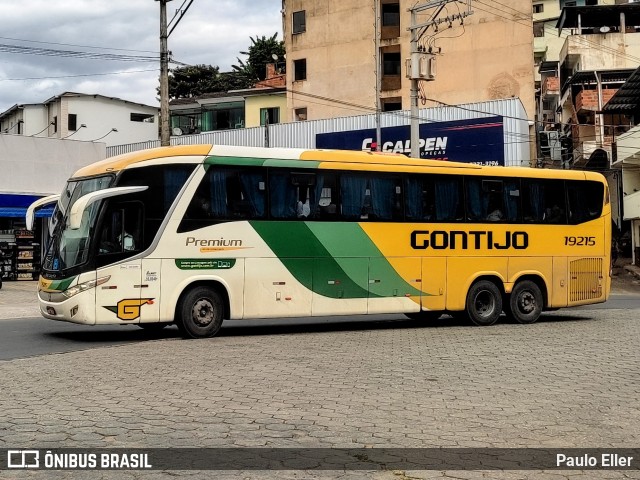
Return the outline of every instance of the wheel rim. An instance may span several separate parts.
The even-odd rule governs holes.
[[[528,291],[524,291],[519,295],[517,305],[519,311],[523,314],[528,315],[534,312],[536,308],[536,301],[535,297],[532,292]]]
[[[209,325],[213,322],[215,317],[214,312],[214,308],[213,304],[205,299],[201,299],[194,303],[192,310],[192,318],[195,324],[200,327],[205,327]]]
[[[479,292],[476,296],[474,300],[474,305],[475,309],[479,316],[484,318],[489,317],[494,313],[496,307],[495,303],[495,299],[493,295],[488,291],[484,290]]]

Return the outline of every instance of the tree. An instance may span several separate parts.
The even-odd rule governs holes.
[[[197,65],[193,66],[178,67],[169,71],[169,99],[197,97],[205,93],[224,91],[224,82],[222,76],[219,72],[219,67],[208,65]]]
[[[284,42],[277,40],[277,32],[273,36],[269,37],[264,36],[254,38],[250,36],[251,44],[247,51],[239,52],[243,55],[248,55],[246,63],[239,58],[237,58],[239,65],[232,65],[233,71],[251,85],[255,84],[255,82],[266,78],[266,64],[275,62],[272,55],[277,55],[281,62],[284,58],[285,52]]]
[[[270,37],[250,37],[251,43],[247,51],[239,52],[243,55],[247,55],[246,63],[237,58],[239,65],[233,65],[231,72],[220,72],[218,66],[200,65],[178,67],[169,71],[169,99],[176,99],[197,97],[207,93],[224,92],[231,90],[250,88],[258,81],[266,79],[266,63],[274,63],[273,54],[277,55],[279,59],[283,62],[285,51],[283,41],[277,41],[277,33]]]

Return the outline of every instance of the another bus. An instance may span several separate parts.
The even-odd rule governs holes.
[[[611,213],[607,183],[602,175],[591,172],[508,167],[484,167],[472,164],[414,159],[402,155],[367,152],[194,145],[165,147],[122,155],[82,168],[71,177],[61,195],[38,202],[28,209],[27,222],[33,222],[33,211],[47,202],[57,202],[50,226],[51,238],[43,261],[38,293],[41,312],[46,318],[84,324],[135,324],[151,330],[175,323],[186,338],[213,337],[220,329],[223,319],[235,319],[402,313],[413,319],[431,320],[446,314],[465,316],[478,326],[493,325],[503,313],[521,323],[535,323],[543,310],[606,302],[610,289]]]

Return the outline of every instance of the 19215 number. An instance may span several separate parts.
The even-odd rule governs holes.
[[[565,245],[570,246],[595,246],[596,244],[595,237],[573,236],[565,236]]]

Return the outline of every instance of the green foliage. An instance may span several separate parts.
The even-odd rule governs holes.
[[[245,62],[237,58],[239,65],[233,65],[231,72],[219,72],[219,66],[201,65],[178,67],[169,71],[169,99],[176,99],[197,97],[207,93],[224,92],[231,90],[250,88],[258,81],[266,79],[266,63],[274,63],[273,55],[279,55],[278,67],[284,67],[284,42],[277,41],[277,33],[270,37],[250,37],[252,43],[247,50],[239,53],[248,57]]]
[[[269,37],[264,36],[254,38],[250,36],[251,44],[247,51],[239,52],[243,55],[249,56],[246,63],[237,57],[239,65],[233,65],[234,72],[245,78],[252,83],[266,78],[266,64],[275,62],[273,58],[274,54],[278,56],[278,63],[282,62],[282,65],[277,65],[284,67],[284,59],[285,51],[284,42],[277,40],[277,32],[273,36]]]

